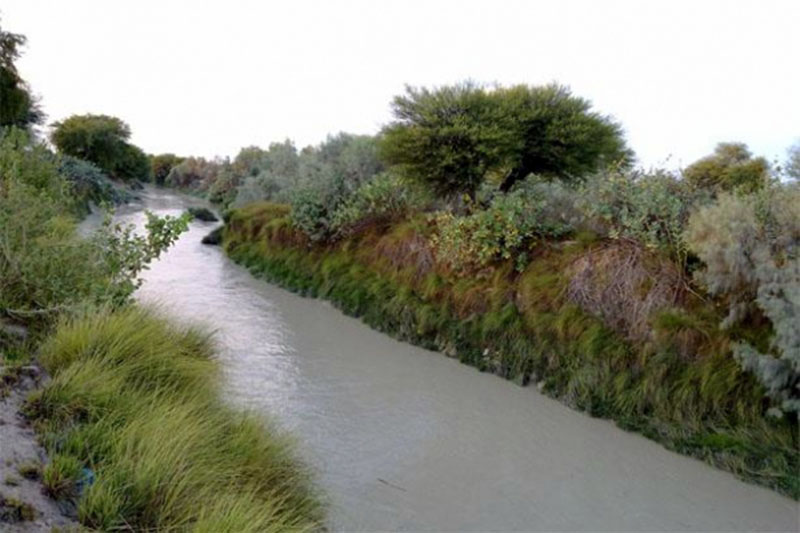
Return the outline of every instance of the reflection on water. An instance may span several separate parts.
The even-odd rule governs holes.
[[[769,491],[740,482],[697,461],[668,452],[656,444],[579,413],[526,388],[478,372],[451,359],[395,341],[342,314],[324,302],[302,298],[255,279],[224,256],[219,248],[200,245],[200,240],[215,224],[193,222],[189,232],[147,272],[137,298],[144,302],[157,302],[182,319],[199,321],[216,328],[228,394],[235,403],[274,415],[280,425],[296,433],[303,454],[312,465],[330,500],[331,528],[353,530],[542,530],[740,530],[797,529],[796,503]],[[190,199],[146,190],[143,196],[146,207],[160,214],[179,214]],[[139,205],[122,210],[119,218],[135,222],[143,220]]]

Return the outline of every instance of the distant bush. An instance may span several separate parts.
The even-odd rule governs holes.
[[[172,168],[165,179],[165,185],[175,188],[202,191],[207,191],[216,179],[222,165],[220,161],[209,161],[203,158],[189,157],[184,160]]]
[[[683,170],[683,178],[695,189],[704,189],[716,192],[737,190],[746,193],[757,191],[765,187],[770,180],[770,165],[763,157],[754,158],[744,143],[719,143],[713,154],[697,161]]]
[[[150,157],[150,180],[157,185],[164,185],[167,177],[172,168],[181,163],[185,159],[170,153],[165,153],[163,154],[155,155]]]
[[[551,220],[544,216],[547,206],[547,199],[528,195],[525,190],[519,190],[495,197],[487,209],[478,210],[466,216],[458,216],[450,212],[441,212],[433,217],[437,228],[432,240],[438,260],[458,271],[480,269],[496,261],[509,260],[515,261],[517,269],[521,270],[528,262],[527,252],[538,239],[559,238],[571,232],[573,227],[560,220]]]

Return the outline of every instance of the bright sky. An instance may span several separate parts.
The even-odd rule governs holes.
[[[718,141],[745,141],[757,154],[783,159],[787,147],[800,138],[800,0],[533,1],[471,0],[260,1],[142,0],[89,1],[0,0],[3,29],[27,35],[29,42],[18,68],[42,99],[50,121],[86,112],[116,115],[131,124],[134,142],[150,153],[169,151],[184,155],[234,155],[240,147],[292,138],[299,146],[318,143],[330,132],[374,133],[391,118],[389,102],[405,85],[442,85],[465,79],[506,84],[559,81],[623,123],[630,143],[644,165],[688,163],[710,152]]]

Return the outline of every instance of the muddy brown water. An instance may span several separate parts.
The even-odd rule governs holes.
[[[523,388],[438,354],[394,340],[339,312],[326,302],[303,298],[254,278],[247,271],[230,261],[219,248],[202,245],[199,240],[216,224],[193,222],[188,232],[147,273],[138,300],[161,305],[180,318],[204,323],[216,329],[231,402],[270,415],[298,438],[300,452],[312,466],[329,502],[329,527],[334,530],[598,530],[611,531],[652,530],[799,530],[798,503],[773,492],[738,480],[699,461],[672,453],[652,441],[617,428],[613,423],[576,412],[528,387]],[[142,194],[144,207],[160,214],[178,214],[193,199],[148,189]],[[142,204],[120,209],[120,219],[141,223]]]

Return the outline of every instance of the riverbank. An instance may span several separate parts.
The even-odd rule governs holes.
[[[724,338],[699,329],[717,318],[713,315],[701,323],[702,310],[693,312],[693,320],[663,320],[657,344],[638,344],[625,339],[566,299],[570,266],[589,252],[601,249],[603,242],[572,242],[543,247],[522,273],[516,273],[511,265],[496,270],[489,276],[455,280],[434,262],[426,246],[426,222],[420,218],[385,228],[374,228],[335,245],[311,246],[291,225],[282,206],[258,204],[234,213],[224,231],[227,254],[261,277],[305,295],[328,299],[348,314],[362,318],[368,325],[404,340],[458,357],[461,361],[524,384],[531,381],[548,394],[596,416],[612,418],[623,428],[636,430],[674,450],[699,458],[742,477],[798,498],[797,455],[792,424],[763,417],[760,387],[731,360]],[[679,350],[691,341],[699,344],[698,357],[688,358]]]
[[[177,528],[195,531],[312,531],[321,527],[322,508],[305,469],[296,460],[291,439],[257,417],[240,413],[224,404],[218,391],[219,373],[210,336],[198,330],[176,326],[160,314],[133,306],[114,312],[101,312],[63,321],[42,346],[39,360],[52,379],[28,398],[26,410],[50,458],[42,471],[43,484],[49,496],[74,509],[81,524],[96,529],[168,530]]]

